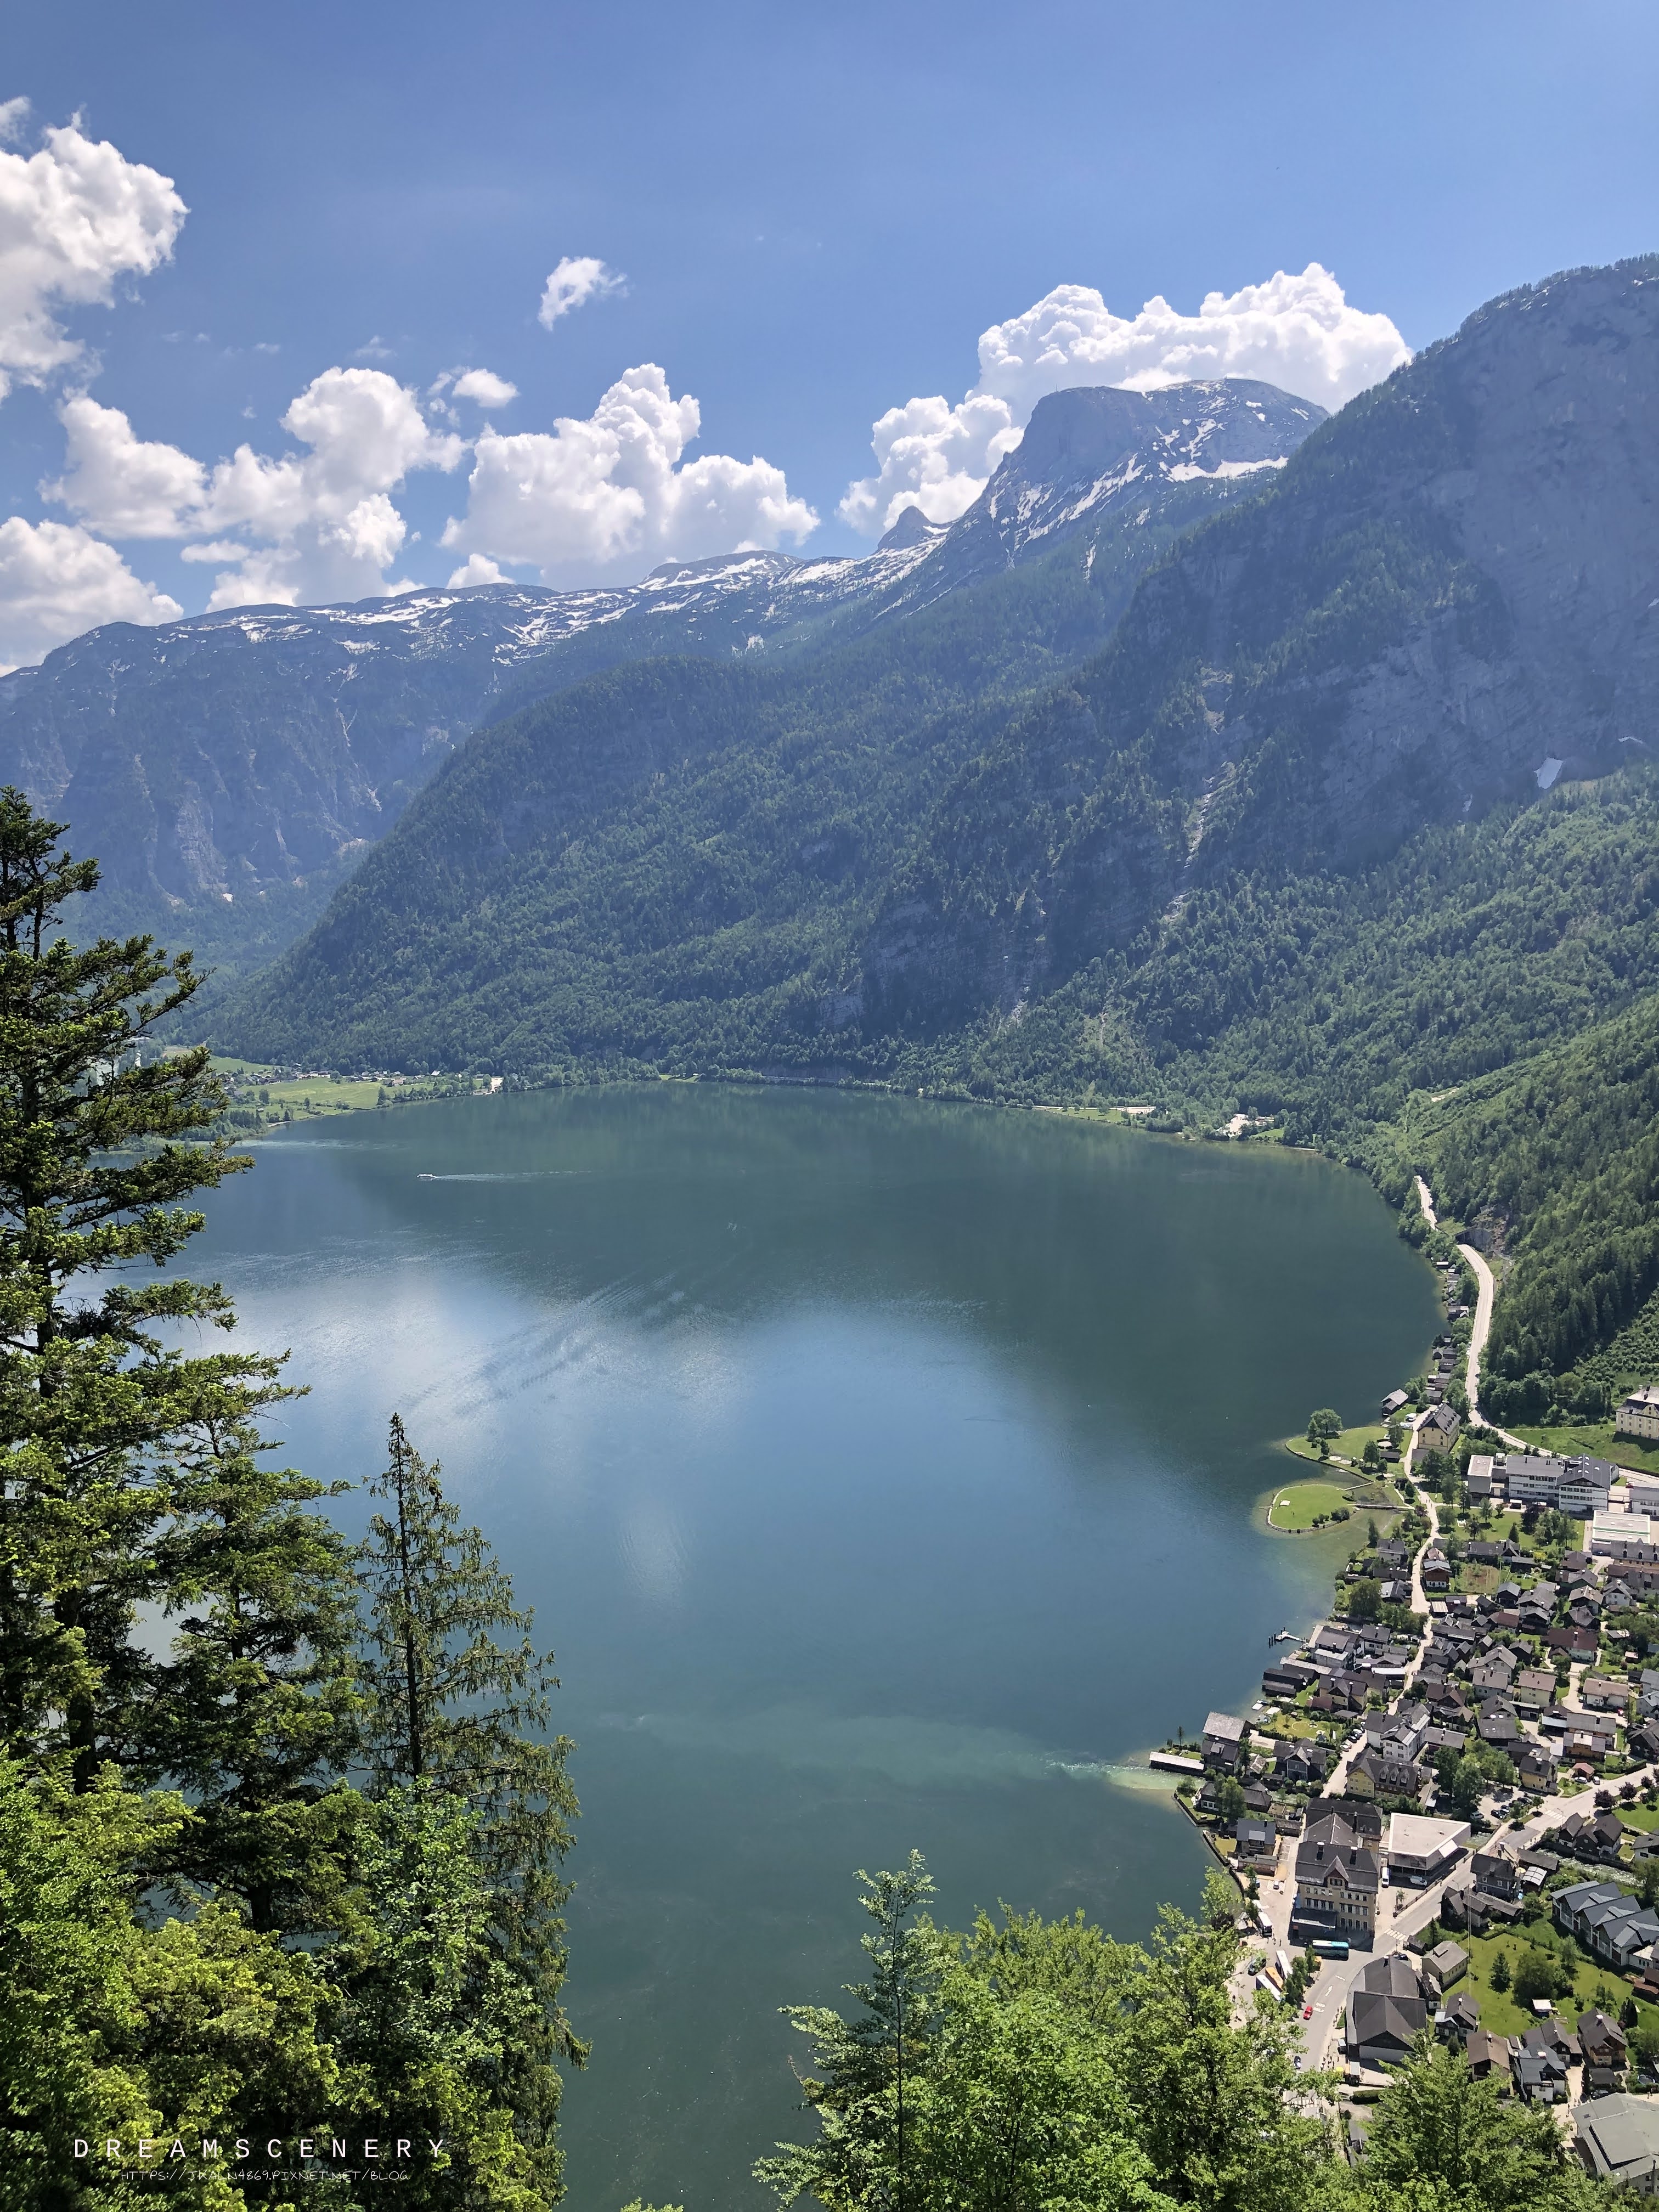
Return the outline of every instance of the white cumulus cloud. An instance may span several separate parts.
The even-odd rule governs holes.
[[[245,445],[214,469],[198,527],[214,533],[243,530],[255,543],[240,567],[216,577],[210,608],[275,601],[286,604],[374,593],[387,588],[385,573],[404,544],[407,526],[388,495],[413,470],[454,468],[466,451],[463,440],[431,430],[414,395],[382,370],[333,368],[314,379],[282,417],[282,427],[310,451],[271,459]]]
[[[456,590],[499,584],[508,580],[499,565],[486,556],[473,552],[463,565],[453,572],[447,579],[447,588]]]
[[[548,276],[538,311],[538,320],[549,331],[563,316],[584,306],[589,300],[622,293],[626,288],[626,276],[608,268],[603,261],[594,257],[564,257]]]
[[[45,131],[42,143],[32,155],[0,149],[0,398],[16,382],[36,384],[82,358],[83,348],[65,330],[59,317],[65,307],[111,303],[118,277],[149,274],[168,258],[187,210],[170,179],[143,165],[130,161],[112,144],[88,139],[75,122]],[[24,127],[27,103],[12,100],[0,110],[0,137],[15,139]]]
[[[1334,410],[1409,358],[1409,350],[1390,318],[1350,307],[1337,278],[1316,261],[1297,275],[1279,271],[1265,283],[1206,295],[1195,315],[1183,315],[1158,295],[1130,318],[1115,316],[1092,287],[1060,285],[1024,313],[987,329],[979,340],[980,379],[955,407],[940,397],[915,398],[884,414],[872,429],[876,473],[851,484],[840,507],[843,519],[872,535],[885,528],[913,501],[936,523],[952,520],[978,496],[1002,455],[1016,447],[1036,402],[1048,392],[1080,385],[1115,386],[1145,391],[1183,380],[1238,377],[1262,380]]]
[[[483,409],[492,410],[504,406],[518,397],[518,386],[485,368],[472,368],[462,372],[455,377],[450,389],[453,398],[471,400]]]
[[[103,406],[83,392],[67,398],[59,411],[67,438],[67,465],[63,477],[41,485],[42,496],[70,508],[98,531],[117,538],[170,538],[187,533],[205,495],[206,474],[201,464],[174,446],[137,439],[125,412]]]
[[[688,558],[803,540],[818,520],[808,504],[789,494],[783,471],[757,456],[744,463],[725,454],[683,459],[701,426],[698,402],[690,395],[673,398],[663,369],[649,362],[630,368],[606,391],[591,418],[560,418],[552,431],[498,434],[488,427],[475,448],[466,513],[447,524],[442,543],[500,561],[535,566],[547,582],[583,580],[597,572],[638,572],[666,557]]]
[[[385,573],[405,542],[406,525],[389,495],[413,470],[455,468],[467,450],[462,439],[431,429],[414,394],[379,369],[333,368],[314,379],[282,417],[282,427],[307,450],[272,458],[245,444],[210,470],[176,447],[137,439],[125,414],[76,394],[61,410],[69,441],[69,465],[63,477],[41,489],[95,530],[117,537],[212,538],[213,544],[185,547],[185,558],[232,562],[216,579],[210,607],[370,595],[387,588]]]
[[[117,621],[151,624],[179,618],[183,611],[176,601],[133,574],[116,550],[79,526],[46,520],[35,525],[15,515],[0,524],[0,666],[9,667],[35,662],[54,647],[99,624]]]

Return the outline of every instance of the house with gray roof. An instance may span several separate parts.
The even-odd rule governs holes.
[[[1462,2047],[1467,2045],[1468,2038],[1480,2028],[1479,2003],[1466,1991],[1455,1991],[1449,1996],[1443,1996],[1432,2017],[1437,2040]]]
[[[1202,1735],[1201,1752],[1205,1765],[1231,1771],[1237,1765],[1243,1752],[1246,1724],[1242,1717],[1212,1711],[1206,1718]]]
[[[1236,1865],[1259,1872],[1272,1873],[1277,1868],[1278,1838],[1274,1820],[1246,1814],[1235,1825]]]
[[[1443,1940],[1424,1954],[1423,1974],[1425,1983],[1443,1992],[1466,1973],[1469,1962],[1469,1954],[1461,1946],[1449,1940]]]
[[[1639,2195],[1659,2194],[1659,2101],[1617,2094],[1579,2106],[1576,2115],[1577,2134],[1575,2147],[1587,2172],[1595,2179],[1620,2184]]]
[[[1298,1845],[1295,1863],[1296,1893],[1294,1919],[1308,1926],[1322,1928],[1364,1948],[1370,1947],[1376,1926],[1381,1872],[1378,1853],[1342,1814],[1331,1814],[1310,1821]]]
[[[1351,2063],[1376,2067],[1400,2065],[1408,2057],[1413,2042],[1428,2022],[1428,2008],[1409,1960],[1395,1953],[1367,1964],[1349,1995],[1346,2009],[1346,2052]]]
[[[1623,1972],[1646,1963],[1653,1945],[1659,1941],[1659,1917],[1618,1883],[1602,1881],[1577,1883],[1558,1893],[1553,1900],[1553,1916],[1558,1926],[1583,1944],[1594,1956]]]

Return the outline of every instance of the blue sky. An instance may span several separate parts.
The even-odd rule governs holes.
[[[1016,434],[1036,389],[1024,368],[985,398],[985,419],[905,417],[911,439],[858,510],[838,511],[852,480],[872,477],[872,422],[918,397],[960,402],[980,375],[975,341],[1064,286],[1093,288],[1119,319],[1161,294],[1177,313],[1321,263],[1358,314],[1386,317],[1413,349],[1448,331],[1486,296],[1552,270],[1659,247],[1659,133],[1653,129],[1659,13],[1644,0],[1364,9],[1276,4],[766,7],[316,5],[281,9],[93,5],[12,15],[0,99],[23,98],[9,150],[22,164],[76,113],[82,137],[173,180],[188,216],[153,217],[145,267],[130,252],[98,298],[40,297],[70,357],[15,371],[1,415],[0,659],[21,659],[111,611],[147,617],[110,562],[188,611],[265,589],[303,599],[354,580],[442,581],[467,557],[526,580],[620,577],[729,537],[828,552],[860,550],[913,477],[946,514]],[[589,258],[625,280],[544,326],[537,313],[551,270]],[[645,363],[664,372],[578,441],[552,440],[556,417],[587,422],[617,380]],[[655,490],[591,450],[648,418]],[[445,371],[484,368],[518,395],[489,409],[430,388]],[[67,483],[65,403],[79,398],[82,475]],[[1362,330],[1345,374],[1368,378],[1389,362]],[[1069,381],[1124,380],[1112,347]],[[253,454],[238,483],[211,471],[245,441]],[[674,473],[702,455],[732,458],[683,484]],[[0,326],[21,296],[0,268]],[[483,437],[494,459],[468,497]]]

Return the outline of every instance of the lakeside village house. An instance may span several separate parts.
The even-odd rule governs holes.
[[[1634,1391],[1623,1401],[1615,1415],[1615,1434],[1649,1442],[1659,1441],[1659,1387],[1650,1386]]]
[[[1586,1455],[1571,1457],[1514,1453],[1472,1455],[1465,1480],[1473,1503],[1496,1502],[1522,1507],[1535,1503],[1582,1519],[1607,1512],[1611,1488],[1625,1474],[1608,1461]],[[1654,1498],[1659,1501],[1659,1478],[1650,1483]]]

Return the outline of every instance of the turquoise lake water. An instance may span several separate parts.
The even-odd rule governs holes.
[[[1272,1538],[1251,1523],[1253,1501],[1292,1469],[1273,1443],[1325,1402],[1357,1419],[1420,1361],[1437,1321],[1431,1278],[1359,1176],[1266,1148],[1186,1145],[1067,1120],[853,1095],[668,1085],[471,1101],[307,1123],[256,1148],[258,1167],[217,1194],[191,1264],[235,1291],[246,1338],[293,1352],[292,1376],[311,1389],[283,1424],[295,1462],[331,1480],[374,1471],[393,1408],[498,1548],[556,1656],[583,1817],[574,1859],[569,2008],[594,2056],[568,2090],[563,2126],[574,2212],[614,2212],[634,2196],[705,2212],[769,2203],[747,2178],[752,2159],[799,2124],[784,2002],[831,1998],[860,1967],[854,1873],[925,1850],[948,1919],[997,1902],[1091,1915],[1122,1936],[1144,1936],[1161,1899],[1196,1903],[1205,1854],[1190,1825],[1127,1765],[1176,1726],[1256,1695],[1272,1632],[1307,1624],[1328,1600],[1334,1541]]]

